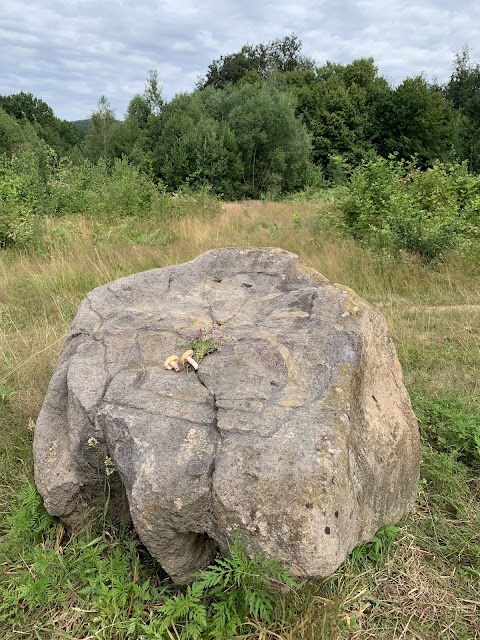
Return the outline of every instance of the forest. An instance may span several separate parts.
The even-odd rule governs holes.
[[[89,118],[77,122],[62,121],[42,99],[26,92],[0,97],[0,637],[119,640],[372,640],[471,640],[479,637],[480,589],[480,250],[480,64],[471,60],[467,46],[453,58],[451,78],[442,86],[419,75],[394,86],[378,74],[374,59],[358,59],[348,64],[318,63],[302,54],[301,40],[292,35],[214,59],[193,90],[165,100],[156,70],[147,71],[144,93],[132,96],[126,112],[118,118],[105,95]],[[135,272],[183,263],[214,247],[280,247],[296,254],[331,281],[350,287],[387,319],[419,426],[422,458],[416,506],[405,520],[381,528],[372,539],[358,546],[331,576],[297,585],[274,559],[247,556],[240,537],[188,587],[176,587],[149,555],[132,529],[110,519],[109,498],[114,469],[100,469],[106,506],[74,534],[47,513],[33,481],[32,441],[37,418],[64,339],[81,301],[93,288]]]
[[[467,46],[455,57],[450,80],[442,87],[421,77],[407,78],[395,88],[379,75],[373,59],[359,59],[345,65],[328,62],[321,67],[301,53],[302,45],[295,34],[266,44],[244,46],[240,51],[213,61],[193,92],[176,95],[170,102],[164,101],[156,70],[149,71],[144,94],[132,96],[123,120],[118,120],[105,95],[89,119],[75,123],[60,120],[46,103],[28,93],[0,97],[0,245],[27,242],[34,235],[35,218],[41,214],[100,213],[96,195],[90,203],[87,196],[96,192],[99,183],[107,185],[105,208],[118,180],[124,200],[119,205],[124,214],[146,212],[156,193],[203,190],[225,200],[266,198],[277,199],[299,191],[314,191],[344,184],[356,189],[377,171],[398,188],[397,199],[410,202],[401,216],[418,218],[412,191],[419,193],[429,181],[431,190],[443,192],[442,212],[433,226],[443,227],[434,243],[461,244],[471,237],[479,189],[476,177],[480,168],[480,64],[471,62]],[[347,204],[346,220],[358,237],[375,227],[387,230],[386,237],[400,224],[391,243],[398,244],[399,237],[409,233],[392,212],[354,212],[356,205]],[[403,240],[404,248],[427,254],[437,253],[421,239]],[[447,182],[456,194],[453,202],[441,182]],[[420,211],[437,208],[422,201]],[[125,185],[130,179],[136,184],[132,190]]]

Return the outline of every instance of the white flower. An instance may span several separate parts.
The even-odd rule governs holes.
[[[115,472],[115,466],[111,458],[112,457],[107,456],[105,459],[104,463],[105,467],[105,472],[107,476],[109,476]]]

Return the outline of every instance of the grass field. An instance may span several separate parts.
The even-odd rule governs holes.
[[[251,615],[235,638],[332,640],[337,639],[472,640],[480,636],[480,260],[453,254],[442,264],[426,267],[415,257],[380,255],[363,248],[330,226],[326,202],[258,202],[221,204],[213,201],[168,219],[100,221],[85,217],[43,219],[35,249],[24,253],[10,248],[0,254],[0,638],[188,638],[181,621],[164,632],[156,625],[166,596],[164,577],[132,535],[105,526],[87,531],[83,537],[69,539],[61,525],[45,517],[32,488],[32,431],[62,342],[82,298],[95,286],[137,271],[184,262],[209,249],[227,246],[277,246],[296,253],[333,282],[348,285],[385,314],[395,341],[422,434],[421,479],[416,507],[404,523],[380,532],[372,542],[356,549],[333,576],[277,597],[270,623]]]

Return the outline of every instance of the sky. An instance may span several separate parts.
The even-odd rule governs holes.
[[[381,75],[397,86],[405,78],[422,74],[429,80],[444,82],[450,77],[455,54],[468,44],[472,62],[480,61],[480,2],[475,0],[308,0],[293,2],[289,0],[264,1],[258,0],[21,0],[0,0],[0,95],[8,95],[24,91],[44,100],[60,119],[73,120],[88,118],[95,109],[101,96],[106,95],[119,120],[123,118],[129,102],[135,94],[143,93],[149,70],[156,69],[167,101],[179,92],[192,91],[198,78],[205,75],[210,63],[221,56],[236,52],[245,44],[265,43],[294,33],[303,44],[302,54],[313,58],[320,67],[328,61],[346,64],[357,58],[373,57]]]

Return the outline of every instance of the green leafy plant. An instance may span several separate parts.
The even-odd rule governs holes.
[[[384,560],[389,550],[396,540],[402,529],[394,525],[388,525],[383,527],[367,542],[356,547],[352,552],[350,558],[350,562],[357,566],[361,566],[366,563],[371,564],[377,564]]]
[[[436,163],[430,168],[424,171],[418,168],[413,161],[408,162],[391,157],[387,159],[378,157],[364,163],[353,171],[348,187],[339,201],[347,227],[356,238],[374,247],[396,251],[404,251],[422,256],[427,262],[443,257],[450,249],[468,250],[478,237],[480,179],[468,173],[465,164]]]
[[[159,631],[174,630],[180,640],[197,640],[204,637],[220,640],[245,630],[244,623],[249,618],[269,624],[272,620],[275,605],[279,590],[286,587],[293,589],[297,586],[294,580],[278,561],[258,555],[248,557],[243,543],[237,530],[229,546],[229,554],[225,557],[219,557],[214,564],[199,573],[195,582],[188,586],[185,592],[166,598],[160,609],[164,617],[159,626]]]
[[[43,212],[46,196],[49,155],[47,149],[41,145],[38,150],[26,149],[11,157],[0,155],[0,248],[11,245],[26,245],[34,238],[36,229],[36,215]]]
[[[7,405],[14,394],[15,393],[13,389],[9,386],[5,384],[0,384],[0,405]]]
[[[155,579],[155,570],[147,571],[140,560],[138,539],[109,528],[103,519],[91,524],[78,536],[69,536],[61,523],[49,516],[33,483],[28,483],[15,497],[15,504],[5,521],[6,535],[0,539],[0,564],[11,568],[8,576],[0,573],[0,623],[6,629],[19,625],[25,631],[40,627],[47,636],[51,631],[53,622],[43,624],[42,618],[57,607],[89,612],[89,627],[98,637],[106,639],[151,638],[166,640],[199,640],[205,638],[221,640],[247,630],[250,621],[269,625],[274,619],[274,611],[280,590],[287,588],[294,590],[296,584],[289,574],[278,562],[259,555],[249,558],[238,533],[233,537],[226,557],[219,556],[214,564],[199,573],[195,581],[183,589],[165,583],[164,574]]]
[[[36,542],[42,541],[43,537],[48,533],[55,521],[47,512],[43,504],[41,497],[33,483],[29,482],[19,492],[16,498],[18,506],[11,514],[6,517],[6,521],[12,535],[21,540],[26,540]]]
[[[434,398],[429,398],[421,396],[414,396],[414,406],[422,435],[437,451],[445,453],[468,466],[478,468],[480,467],[480,410],[476,407],[466,408],[459,398],[452,396],[442,396]]]
[[[303,225],[303,219],[300,213],[298,212],[294,212],[293,217],[293,224],[295,229],[301,228]]]
[[[62,623],[72,630],[70,637],[83,637],[81,610],[89,612],[89,624],[99,638],[117,640],[131,637],[134,632],[136,637],[151,608],[162,599],[165,587],[156,585],[155,570],[147,575],[140,563],[137,539],[106,530],[104,522],[90,523],[79,536],[69,536],[61,523],[49,516],[33,483],[29,483],[16,494],[12,510],[3,523],[4,535],[0,536],[0,566],[10,567],[8,574],[0,571],[0,637],[11,637],[15,632],[9,630],[21,628],[26,635],[37,638],[39,628],[45,637],[53,637],[58,623],[52,613],[62,608],[69,611],[69,618]]]
[[[203,633],[207,628],[207,610],[203,603],[204,595],[204,588],[200,583],[195,582],[187,586],[185,593],[179,593],[166,598],[160,609],[162,616],[159,628],[159,632],[166,632],[169,628],[173,629],[178,637],[190,640],[197,640],[203,637]]]

